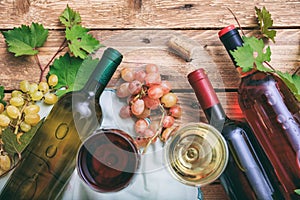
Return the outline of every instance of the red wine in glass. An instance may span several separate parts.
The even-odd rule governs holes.
[[[109,192],[117,192],[127,187],[132,181],[139,166],[139,156],[138,151],[133,139],[126,133],[120,130],[114,129],[99,129],[91,136],[85,140],[78,151],[77,162],[77,168],[80,178],[92,189],[98,192],[104,193]]]

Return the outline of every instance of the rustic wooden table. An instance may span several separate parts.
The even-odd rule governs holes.
[[[234,18],[227,8],[232,9],[246,33],[253,33],[257,27],[254,7],[266,7],[272,15],[277,33],[275,45],[270,42],[272,53],[272,66],[283,71],[294,71],[300,64],[300,50],[299,46],[300,38],[300,0],[280,0],[270,1],[266,0],[244,1],[226,0],[222,1],[212,0],[205,1],[189,0],[157,0],[153,1],[133,0],[67,0],[0,0],[0,30],[5,31],[24,24],[28,25],[32,22],[39,22],[51,31],[45,46],[39,49],[41,53],[39,55],[42,66],[47,63],[62,42],[64,36],[63,27],[60,23],[58,17],[66,7],[67,3],[73,9],[79,12],[82,18],[82,25],[92,30],[92,34],[106,45],[119,49],[124,55],[125,63],[135,62],[140,63],[155,63],[161,66],[162,72],[174,82],[174,87],[184,108],[184,113],[200,113],[201,120],[206,120],[185,77],[189,72],[198,67],[203,67],[209,71],[209,76],[225,109],[228,116],[237,119],[244,118],[237,103],[237,88],[239,81],[239,76],[220,41],[217,34],[220,29],[230,24],[237,24]],[[18,83],[24,79],[37,82],[39,77],[34,57],[15,57],[8,52],[3,35],[0,34],[0,85],[4,86],[7,94],[18,87]],[[175,55],[171,55],[164,43],[171,34],[179,34],[185,36],[199,44],[206,55],[210,58],[210,63],[198,62],[191,65]],[[226,195],[218,180],[217,181],[203,188],[205,199],[226,199]],[[181,119],[184,123],[200,119],[187,114]],[[113,87],[113,82],[109,85]]]

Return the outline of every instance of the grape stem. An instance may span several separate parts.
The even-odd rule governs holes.
[[[166,114],[166,112],[162,104],[159,104],[159,107],[162,113],[161,119],[160,121],[158,130],[156,132],[151,138],[148,142],[144,149],[143,150],[142,154],[144,155],[146,152],[149,146],[158,135],[160,134],[163,122],[164,117]]]
[[[243,35],[245,36],[245,34],[236,16],[232,10],[228,7],[226,8],[230,11],[238,25]]]
[[[22,114],[24,111],[24,110],[28,104],[29,103],[26,99],[26,103],[24,103],[24,105],[22,107],[20,113],[22,113],[18,116],[16,124],[14,128],[15,128],[14,133],[16,136],[18,133],[20,124],[22,123]]]
[[[60,52],[62,52],[68,45],[67,46],[67,42],[66,37],[56,52],[49,61],[44,67],[41,65],[40,60],[37,54],[34,56],[38,66],[39,66],[40,72],[41,70],[39,81],[40,83],[43,80],[44,74],[49,67],[50,65]]]
[[[300,67],[298,67],[292,75],[293,76],[297,74],[300,70]]]

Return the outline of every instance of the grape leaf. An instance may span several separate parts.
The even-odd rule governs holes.
[[[98,49],[102,46],[97,39],[96,39],[90,34],[88,34],[89,29],[83,27],[79,25],[74,25],[74,26],[70,28],[66,28],[66,38],[68,41],[68,45],[70,50],[74,55],[75,56],[84,59],[91,53]]]
[[[59,18],[61,23],[65,25],[67,28],[71,28],[73,26],[81,23],[81,17],[79,13],[80,12],[77,12],[72,9],[67,5],[67,7],[63,12]]]
[[[48,73],[48,77],[52,74],[54,74],[58,76],[58,84],[53,88],[57,90],[57,95],[60,96],[68,92],[73,90],[73,87],[74,81],[76,77],[77,72],[81,65],[83,61],[83,59],[74,57],[72,55],[71,57],[69,53],[64,54],[66,55],[61,56],[53,62]],[[66,89],[61,89],[64,88]]]
[[[276,75],[277,73],[279,76],[285,83],[289,88],[294,95],[297,99],[299,102],[300,100],[300,76],[296,75],[297,74],[292,75],[286,72],[287,73],[284,73],[280,71],[276,71]]]
[[[32,23],[31,26],[21,25],[21,27],[15,28],[11,30],[2,32],[3,35],[8,46],[8,51],[15,54],[15,56],[30,55],[36,55],[38,52],[37,48],[43,46],[48,36],[48,30],[43,27],[43,25],[36,23]]]
[[[240,66],[244,72],[250,71],[255,65],[258,70],[267,72],[272,70],[268,68],[264,67],[263,62],[272,60],[271,59],[271,51],[269,45],[265,50],[265,46],[264,43],[262,39],[258,39],[255,37],[249,37],[243,36],[244,43],[243,46],[239,47],[235,50],[230,52],[234,58],[238,66]]]
[[[1,103],[5,106],[6,104],[7,103],[3,100],[5,96],[4,91],[4,87],[2,86],[0,86],[0,103]]]
[[[34,126],[27,132],[23,134],[20,138],[20,143],[18,143],[16,135],[13,130],[9,127],[3,130],[2,135],[2,140],[4,144],[4,148],[7,153],[12,157],[17,153],[18,154],[22,153],[22,152],[30,142],[32,138],[36,132],[42,124],[44,120],[43,118],[42,120],[40,120],[38,124]]]
[[[295,189],[294,192],[299,195],[300,195],[300,189]]]
[[[275,39],[274,39],[276,35],[276,31],[274,30],[269,30],[269,28],[273,26],[273,21],[271,17],[271,15],[268,10],[264,7],[261,9],[255,7],[257,17],[261,32],[263,36],[270,39],[275,43]]]
[[[52,74],[56,74],[58,77],[58,84],[53,88],[57,90],[57,93],[56,93],[59,97],[68,92],[78,90],[82,88],[84,86],[92,72],[95,68],[98,62],[99,62],[98,59],[92,59],[91,56],[88,57],[84,60],[79,58],[73,57],[71,57],[67,52],[65,55],[55,60],[52,66],[50,66],[50,71],[49,69],[48,77]],[[64,88],[66,89],[61,89]]]

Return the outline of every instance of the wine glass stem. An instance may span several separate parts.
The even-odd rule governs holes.
[[[197,200],[204,200],[202,191],[200,187],[198,187],[198,191]]]

